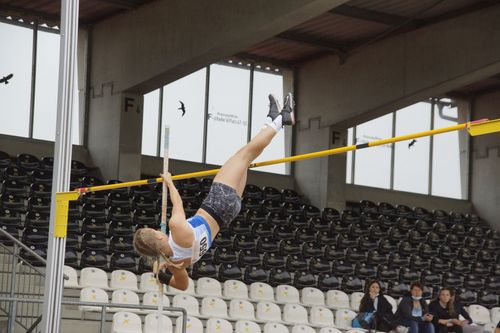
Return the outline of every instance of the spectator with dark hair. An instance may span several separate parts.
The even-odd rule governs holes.
[[[378,331],[387,332],[391,329],[391,324],[394,316],[391,304],[388,301],[382,293],[381,286],[378,280],[374,280],[367,284],[365,294],[361,300],[359,310],[361,312],[365,312],[374,313],[374,320],[372,323],[371,328]]]
[[[423,286],[418,282],[411,283],[410,293],[403,297],[398,306],[395,316],[394,326],[403,326],[409,328],[409,333],[434,333],[435,331],[432,322],[433,318],[432,314],[429,313],[427,304],[422,297],[423,291]],[[398,331],[402,331],[399,328]]]

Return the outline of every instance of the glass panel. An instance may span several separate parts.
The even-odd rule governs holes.
[[[142,146],[141,151],[143,155],[157,156],[158,134],[158,122],[159,104],[160,88],[149,93],[144,95],[143,110],[144,108],[143,115],[142,140]]]
[[[267,119],[267,115],[269,110],[269,101],[268,96],[271,92],[280,102],[282,108],[283,94],[283,76],[277,74],[255,71],[254,74],[254,81],[252,101],[252,127],[251,134],[253,138],[264,125]],[[281,158],[285,157],[285,137],[283,129],[274,137],[271,143],[263,152],[256,161],[262,161]],[[256,168],[253,170],[284,174],[286,173],[285,164],[281,163],[279,164]]]
[[[417,138],[419,139],[399,142],[395,144],[394,188],[396,190],[428,194],[429,164],[430,137]],[[419,132],[430,130],[431,114],[431,103],[420,102],[400,110],[396,112],[396,136],[404,135]]]
[[[160,154],[163,156],[164,129],[167,124],[170,128],[170,135],[169,154],[171,158],[196,162],[202,162],[205,99],[206,69],[204,68],[169,84],[164,87],[163,106],[161,147]],[[181,110],[183,104],[185,113]]]
[[[8,84],[0,83],[0,133],[27,137],[29,133],[30,100],[31,82],[32,56],[32,44],[33,30],[4,23],[0,23],[0,40],[2,43],[0,54],[0,78],[13,74]]]
[[[39,31],[37,45],[37,59],[34,112],[33,137],[37,139],[55,141],[58,89],[59,57],[60,35],[41,31]],[[72,116],[77,119],[79,115],[76,113]],[[74,98],[78,98],[77,94]]]
[[[353,154],[352,150],[347,152],[346,161],[346,183],[351,184],[352,182],[352,162]],[[347,132],[347,146],[352,145],[353,139],[353,128],[349,128]]]
[[[209,109],[209,115],[207,139],[207,163],[221,165],[233,154],[247,142],[249,91],[250,72],[248,69],[231,67],[220,65],[212,65],[210,70]]]
[[[391,161],[391,145],[384,145],[371,148],[356,150],[355,159],[355,184],[383,188],[389,189],[390,185]],[[392,133],[392,113],[383,116],[362,124],[356,127],[356,144],[360,144],[372,141],[391,137]]]
[[[459,131],[455,131],[434,136],[433,149],[433,161],[432,184],[432,195],[462,199],[460,169],[460,158],[459,135]],[[438,109],[436,105],[434,115],[434,129],[456,125],[459,122],[443,119],[439,115]],[[445,116],[457,118],[457,108],[444,107],[443,112]]]

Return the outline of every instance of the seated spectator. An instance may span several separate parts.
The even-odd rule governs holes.
[[[436,333],[446,333],[448,332],[463,333],[463,326],[465,321],[461,321],[458,319],[459,315],[456,310],[452,297],[452,293],[451,289],[447,288],[440,288],[437,299],[433,300],[429,305],[429,311],[433,316],[433,323]]]
[[[409,328],[409,333],[434,333],[435,331],[432,322],[433,318],[432,314],[429,313],[427,304],[422,297],[423,287],[418,281],[411,284],[410,293],[403,297],[399,304],[395,315],[394,326],[401,326]],[[402,333],[402,330],[398,327],[397,331]]]
[[[391,305],[381,292],[381,287],[379,281],[373,279],[367,286],[364,297],[361,300],[359,310],[361,312],[374,313],[374,320],[371,324],[370,328],[374,329],[378,331],[387,332],[391,329],[391,324],[394,316]]]

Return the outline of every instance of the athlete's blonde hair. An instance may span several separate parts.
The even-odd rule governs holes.
[[[178,268],[182,268],[183,264],[174,263],[162,250],[162,243],[157,237],[157,233],[154,229],[148,228],[141,228],[136,231],[134,235],[133,244],[136,252],[142,256],[151,257],[159,262],[161,257],[167,264],[167,266],[172,266]]]

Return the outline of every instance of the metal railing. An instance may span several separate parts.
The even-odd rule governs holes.
[[[109,314],[108,308],[132,309],[139,310],[157,310],[157,308],[153,306],[108,303],[88,302],[67,300],[63,299],[60,304],[65,305],[99,307],[101,308],[100,315],[100,325],[99,332],[103,333],[104,331],[106,320],[106,314]],[[4,297],[0,296],[0,302],[9,302],[15,306],[19,303],[25,303],[42,304],[44,299],[28,298]],[[187,317],[187,313],[186,309],[177,307],[164,307],[164,311],[178,312],[182,313],[182,323],[181,332],[186,333]],[[29,332],[40,332],[37,327],[31,327]]]
[[[0,234],[3,240],[0,246],[0,256],[3,258],[0,261],[0,297],[4,298],[7,297],[21,299],[30,297],[43,299],[44,292],[45,276],[44,268],[46,265],[46,260],[5,230],[0,229]],[[13,332],[16,321],[22,328],[29,330],[35,323],[39,322],[42,311],[42,306],[37,303],[26,304],[23,302],[19,305],[15,302],[8,302],[0,301],[0,310],[8,315],[8,333]],[[68,276],[64,275],[64,279],[68,279]]]

